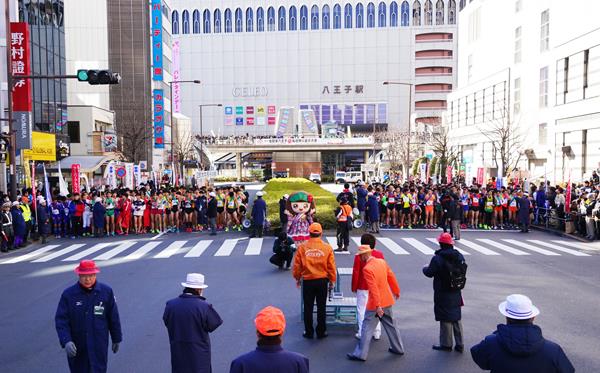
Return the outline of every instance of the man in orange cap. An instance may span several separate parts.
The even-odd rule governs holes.
[[[264,372],[273,373],[309,373],[309,361],[307,357],[298,353],[286,351],[281,347],[283,334],[285,330],[286,324],[285,316],[281,310],[272,306],[264,307],[256,316],[255,321],[257,338],[258,338],[256,350],[240,356],[233,361],[230,368],[230,373],[260,373]]]
[[[327,337],[326,326],[326,305],[328,286],[332,290],[336,279],[336,268],[333,250],[330,245],[322,241],[321,237],[322,233],[322,226],[318,223],[312,223],[309,227],[310,239],[299,247],[294,260],[293,275],[299,288],[302,279],[302,293],[304,304],[303,308],[305,329],[303,336],[308,339],[312,339],[314,335],[313,322],[313,314],[315,299],[317,304],[317,323],[316,330],[317,338],[321,339]]]
[[[119,315],[115,297],[111,288],[104,284],[96,281],[96,276],[100,271],[93,260],[82,260],[75,270],[79,277],[79,282],[65,290],[62,294],[55,316],[55,324],[60,343],[67,353],[69,368],[72,373],[95,373],[107,371],[107,361],[108,339],[109,333],[112,341],[112,352],[116,353],[122,340],[122,335]]]
[[[385,261],[372,256],[372,249],[367,245],[361,245],[357,254],[365,264],[363,268],[363,275],[367,283],[368,297],[362,328],[361,338],[353,352],[347,354],[348,359],[356,361],[366,361],[370,346],[371,340],[375,331],[376,326],[379,320],[387,334],[391,347],[387,350],[391,353],[398,355],[404,355],[404,349],[397,322],[394,317],[392,308],[395,302],[400,297],[400,290],[395,276]]]

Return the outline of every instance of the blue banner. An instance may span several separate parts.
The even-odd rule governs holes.
[[[160,149],[164,148],[164,104],[163,89],[155,89],[153,92],[153,105],[154,119],[153,123],[154,135],[154,148],[158,148]]]
[[[152,0],[151,16],[152,18],[152,64],[152,72],[153,80],[158,81],[163,81],[163,61],[162,38],[162,12],[161,8],[162,4],[162,0]]]

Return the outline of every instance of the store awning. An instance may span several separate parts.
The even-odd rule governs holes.
[[[104,155],[102,156],[70,156],[65,158],[60,161],[60,166],[63,171],[67,171],[70,170],[73,164],[80,164],[80,172],[84,172],[87,173],[96,171],[97,169],[106,164],[112,160],[118,160],[118,157],[115,155]],[[51,165],[50,169],[58,169],[58,162]]]

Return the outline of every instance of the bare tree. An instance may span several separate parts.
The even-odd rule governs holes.
[[[131,162],[138,163],[143,160],[147,160],[149,146],[152,140],[152,127],[140,120],[136,120],[135,115],[133,110],[122,110],[120,113],[120,118],[117,118],[117,128],[120,141],[120,151],[126,160]]]
[[[505,105],[500,110],[496,110],[491,119],[487,120],[478,127],[479,131],[488,139],[492,146],[494,163],[497,169],[502,171],[502,176],[508,176],[508,173],[516,169],[523,155],[523,145],[524,139],[518,123],[511,114],[509,106]]]
[[[382,131],[375,133],[375,142],[383,145],[385,157],[390,164],[390,170],[398,172],[406,167],[406,160],[408,141],[408,135],[406,132],[398,131]]]
[[[431,176],[437,176],[441,177],[442,182],[447,182],[446,177],[446,172],[447,166],[455,163],[457,156],[451,145],[447,127],[443,126],[437,127],[435,132],[433,132],[429,138],[428,144],[437,159],[436,166],[430,171]]]

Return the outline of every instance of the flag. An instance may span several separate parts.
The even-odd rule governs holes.
[[[565,200],[566,200],[564,209],[567,214],[570,212],[571,198],[572,191],[571,180],[571,175],[569,170],[569,174],[568,183],[566,189],[566,193]]]
[[[32,204],[35,211],[36,209],[37,202],[36,197],[36,191],[35,172],[35,161],[32,161],[31,168],[31,175],[32,195]]]
[[[66,196],[69,194],[67,184],[64,179],[62,174],[61,169],[60,160],[58,163],[59,184],[59,194],[62,196]]]
[[[47,203],[48,206],[52,203],[52,199],[51,195],[50,186],[48,180],[46,171],[45,166],[46,165],[42,164],[44,175],[44,186]]]

